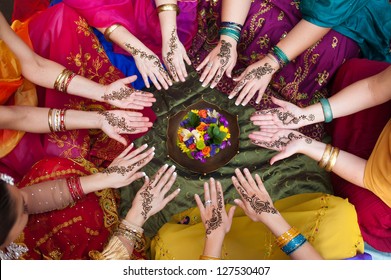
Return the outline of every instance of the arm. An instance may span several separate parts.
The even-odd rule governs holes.
[[[155,100],[151,94],[143,95],[141,92],[125,86],[134,81],[135,77],[130,77],[119,80],[109,85],[102,85],[77,74],[71,81],[68,86],[67,93],[78,96],[103,102],[107,102],[115,106],[122,108],[138,109],[139,110],[145,107],[150,107]],[[53,89],[55,82],[64,69],[64,66],[44,58],[35,53],[24,43],[10,27],[2,14],[0,12],[0,39],[2,39],[17,57],[21,65],[22,75],[32,82],[40,86]],[[122,99],[107,99],[106,96],[112,96],[121,91],[126,93]]]
[[[133,134],[146,132],[152,125],[147,117],[143,117],[141,113],[137,112],[117,110],[98,112],[92,112],[73,110],[66,110],[64,113],[64,127],[66,130],[89,129],[101,129],[110,137],[126,145],[126,139],[119,134]],[[0,129],[6,129],[17,130],[34,133],[48,133],[51,131],[49,125],[50,119],[53,127],[54,122],[52,117],[55,111],[53,109],[49,115],[49,108],[43,108],[23,106],[0,106]]]
[[[232,72],[237,60],[237,50],[236,50],[239,39],[235,40],[235,36],[230,36],[226,33],[220,34],[220,40],[218,44],[201,63],[197,68],[197,72],[205,68],[200,77],[200,81],[205,88],[211,82],[211,88],[215,87],[222,77],[224,73],[231,78]],[[238,26],[229,26],[228,30],[232,30],[231,28],[237,28],[243,25],[247,17],[251,4],[251,0],[240,1],[232,0],[224,0],[222,6],[222,16],[221,18],[222,22],[228,22],[237,24]],[[240,36],[240,31],[237,32],[238,36]]]
[[[265,224],[277,238],[278,242],[281,235],[282,235],[292,228],[275,208],[272,201],[259,176],[255,174],[255,181],[253,178],[248,170],[249,169],[244,169],[244,175],[238,168],[235,171],[236,176],[232,176],[232,181],[236,189],[240,195],[242,199],[235,199],[235,203],[244,210],[244,211],[249,218],[256,222],[261,222]],[[288,255],[293,259],[301,260],[308,259],[323,259],[320,255],[312,246],[309,242],[304,241],[304,243],[298,247],[291,253]]]
[[[145,174],[138,171],[148,163],[154,157],[153,148],[146,150],[147,146],[145,145],[131,152],[133,144],[128,147],[112,162],[108,168],[101,172],[86,176],[80,177],[74,177],[52,181],[48,181],[36,184],[26,187],[20,190],[25,194],[28,213],[31,214],[41,213],[63,208],[76,201],[83,198],[86,194],[108,188],[119,188],[145,176]]]
[[[219,181],[216,182],[212,177],[209,182],[210,183],[204,182],[204,192],[205,204],[203,204],[199,196],[195,193],[195,199],[200,212],[201,218],[206,230],[205,241],[203,253],[200,257],[200,259],[221,259],[221,252],[224,239],[225,236],[230,230],[235,209],[235,207],[231,207],[227,214],[224,205],[224,197],[221,185]]]
[[[356,82],[343,89],[328,99],[332,113],[333,118],[337,118],[349,115],[384,103],[391,100],[391,65],[388,68],[375,75]],[[259,111],[249,119],[256,125],[260,126],[261,129],[265,129],[288,128],[292,129],[324,121],[325,119],[322,107],[320,103],[315,104],[304,108],[300,108],[288,102],[273,98],[273,102],[281,108]]]
[[[326,149],[326,144],[307,137],[297,131],[289,130],[280,130],[275,132],[263,132],[265,131],[254,132],[249,136],[253,143],[262,147],[279,151],[277,155],[273,156],[269,163],[273,164],[279,160],[287,158],[296,153],[304,154],[318,162],[321,161]],[[342,178],[360,187],[364,187],[364,181],[363,183],[365,167],[367,161],[354,155],[340,150],[335,159],[335,163],[330,170]]]
[[[167,194],[170,190],[176,179],[175,165],[169,168],[165,165],[161,167],[152,180],[146,177],[143,187],[138,191],[126,216],[121,222],[119,226],[102,253],[94,252],[92,258],[97,259],[129,259],[133,252],[134,248],[141,250],[145,244],[142,236],[143,232],[142,225],[152,216],[161,210],[172,200],[179,194],[180,189],[176,189],[175,191],[168,195]]]

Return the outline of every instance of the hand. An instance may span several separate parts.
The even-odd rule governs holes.
[[[228,39],[226,40],[221,40],[218,44],[208,55],[197,68],[196,70],[199,71],[205,68],[200,77],[200,82],[202,82],[202,86],[205,87],[212,81],[211,88],[215,87],[221,79],[225,73],[231,79],[232,72],[237,60],[236,41],[232,39]]]
[[[129,111],[119,110],[112,110],[110,111],[104,111],[99,113],[101,119],[100,124],[102,131],[106,133],[109,137],[125,145],[127,145],[126,139],[119,134],[134,134],[146,132],[153,124],[150,122],[148,117],[143,117],[142,113]]]
[[[269,57],[265,57],[259,61],[247,67],[245,71],[238,77],[233,80],[238,82],[238,83],[228,97],[231,99],[237,96],[236,105],[240,104],[244,106],[251,100],[256,93],[259,93],[255,101],[258,105],[267,87],[271,80],[273,75],[278,69],[275,65],[277,65]]]
[[[145,182],[144,184],[137,193],[132,203],[132,206],[127,215],[126,220],[141,227],[149,217],[155,214],[161,210],[173,199],[179,194],[180,190],[179,188],[167,196],[166,195],[176,180],[177,174],[175,171],[175,166],[167,167],[169,166],[165,165],[159,169],[152,180],[145,176]]]
[[[255,175],[255,182],[247,167],[244,170],[245,177],[239,169],[235,170],[236,177],[234,176],[232,177],[232,181],[241,198],[234,201],[239,207],[243,209],[246,215],[252,220],[256,222],[262,222],[268,224],[268,220],[271,216],[269,215],[278,214],[278,212],[274,207],[273,203],[258,174]]]
[[[177,82],[181,81],[184,82],[186,77],[188,76],[185,65],[184,61],[189,65],[191,65],[191,62],[186,52],[186,49],[180,41],[177,34],[176,29],[174,29],[171,34],[170,39],[166,42],[163,43],[162,54],[164,54],[163,60],[165,65],[169,72],[173,80]]]
[[[202,202],[199,196],[195,193],[195,198],[198,208],[199,208],[202,221],[206,229],[207,238],[214,236],[224,238],[225,234],[228,233],[231,227],[233,217],[235,209],[235,207],[230,207],[228,214],[225,210],[224,205],[224,198],[221,183],[211,178],[209,185],[206,181],[204,184],[204,192],[205,206]]]
[[[101,98],[106,102],[110,104],[119,108],[128,109],[141,110],[147,107],[151,107],[156,100],[153,96],[153,94],[137,90],[132,87],[125,86],[133,82],[137,79],[137,76],[132,76],[130,77],[124,78],[116,81],[106,86],[105,89],[104,94]]]
[[[271,165],[278,161],[287,158],[296,153],[303,153],[306,148],[305,145],[311,144],[313,140],[296,131],[292,130],[278,130],[274,132],[260,131],[256,131],[249,134],[249,137],[253,144],[269,149],[279,151],[281,152],[271,158],[270,163]]]
[[[253,123],[255,125],[259,126],[261,131],[275,131],[281,129],[295,129],[310,124],[307,122],[313,121],[315,118],[313,114],[305,115],[304,110],[301,108],[289,102],[285,101],[272,97],[272,102],[281,107],[257,111],[253,114],[250,119]]]
[[[126,42],[125,46],[130,53],[131,53],[135,60],[136,65],[142,76],[144,81],[147,88],[150,88],[150,84],[148,79],[150,79],[157,89],[161,91],[161,86],[167,90],[169,84],[171,87],[172,82],[170,77],[168,73],[164,68],[158,56],[146,47],[144,46],[141,48],[136,48],[127,43]]]
[[[102,173],[106,175],[110,182],[110,188],[119,188],[129,184],[145,176],[145,172],[137,172],[153,159],[154,153],[155,148],[151,148],[145,151],[149,145],[145,144],[133,151],[130,150],[134,147],[132,142],[117,158],[115,158],[112,162]]]

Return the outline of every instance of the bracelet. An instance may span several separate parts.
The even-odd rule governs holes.
[[[61,92],[67,92],[67,89],[71,81],[76,75],[76,74],[69,70],[65,68],[57,77],[54,84],[54,89],[55,89]]]
[[[233,22],[229,22],[223,21],[222,23],[221,21],[221,26],[232,26],[230,27],[234,26],[238,28],[239,28],[240,31],[243,27],[243,25]]]
[[[53,109],[51,107],[48,112],[48,125],[51,132],[54,132],[53,128],[52,119],[52,113]]]
[[[282,51],[277,45],[273,47],[272,50],[273,53],[278,60],[280,65],[280,68],[282,68],[290,62],[289,59],[283,51]]]
[[[66,109],[61,109],[60,112],[60,131],[66,131],[65,120]]]
[[[237,31],[231,29],[225,28],[227,27],[222,27],[221,29],[220,27],[219,33],[218,31],[219,36],[224,35],[228,36],[232,38],[237,42],[239,42],[240,38],[240,33]]]
[[[67,186],[73,200],[75,202],[81,199],[85,196],[85,194],[82,188],[80,181],[80,177],[76,177],[78,176],[74,177],[70,177],[66,179]]]
[[[272,52],[269,52],[266,56],[268,57],[279,65],[279,67],[281,66],[279,61],[276,57]]]
[[[159,6],[156,9],[158,14],[164,11],[176,11],[177,15],[179,15],[180,11],[178,5],[176,4],[163,4]]]
[[[328,162],[329,161],[332,150],[332,146],[329,144],[327,144],[321,159],[318,163],[318,166],[322,168],[324,168]]]
[[[281,249],[282,251],[288,255],[289,255],[299,248],[300,247],[307,241],[305,237],[301,234],[299,234],[291,240],[284,246]]]
[[[328,160],[326,167],[325,165],[325,169],[327,172],[331,172],[336,162],[336,160],[339,154],[340,149],[336,147],[334,147],[333,152],[331,154],[329,161]]]
[[[110,36],[112,32],[116,29],[122,25],[119,24],[114,24],[112,25],[105,30],[104,35],[105,39],[109,42],[111,42]]]
[[[124,219],[120,221],[122,222],[120,223],[122,223],[127,227],[131,229],[141,233],[141,235],[144,231],[145,230],[141,227],[135,225],[128,222],[128,221]]]
[[[199,259],[202,260],[221,260],[221,258],[213,257],[212,256],[200,255]]]
[[[330,104],[327,98],[321,98],[320,101],[324,115],[325,121],[325,123],[328,123],[332,121],[333,120],[333,116]]]
[[[131,245],[133,245],[136,250],[140,251],[145,249],[146,243],[144,238],[142,232],[139,231],[135,229],[127,227],[122,221],[118,226],[114,234],[117,236],[121,236],[128,240],[129,241]]]
[[[278,237],[276,238],[276,242],[279,247],[281,248],[291,241],[294,238],[298,235],[300,234],[300,233],[297,228],[293,227],[290,228],[290,229]]]

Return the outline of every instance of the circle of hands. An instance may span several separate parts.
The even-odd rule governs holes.
[[[277,150],[280,152],[271,158],[270,163],[273,164],[277,161],[287,158],[296,153],[299,153],[305,150],[305,145],[312,144],[312,139],[295,130],[296,129],[309,124],[316,118],[312,115],[306,115],[305,109],[299,107],[289,102],[272,97],[272,102],[278,106],[277,108],[268,109],[257,111],[249,118],[255,126],[259,127],[259,131],[254,131],[249,134],[249,138],[253,144],[269,149]]]

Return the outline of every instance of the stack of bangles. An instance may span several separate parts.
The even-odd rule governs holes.
[[[51,132],[53,132],[66,131],[65,120],[66,109],[54,109],[50,108],[48,112],[48,125]]]
[[[125,220],[123,220],[119,223],[118,227],[114,233],[114,235],[118,237],[122,237],[129,241],[130,245],[133,245],[135,250],[140,251],[145,249],[145,247],[146,243],[143,234],[144,229],[140,227],[135,225],[131,224]]]
[[[279,64],[280,69],[287,65],[290,61],[286,54],[277,46],[274,46],[267,55],[270,58]]]
[[[237,42],[239,42],[242,28],[243,26],[240,24],[233,22],[221,22],[221,26],[219,32],[219,36],[224,35],[228,36],[232,38]]]
[[[285,254],[289,255],[299,248],[300,247],[307,241],[305,237],[294,227],[291,227],[291,228],[280,236],[276,238],[276,243]]]
[[[82,199],[84,196],[85,198],[85,194],[82,188],[80,180],[80,177],[76,176],[74,177],[70,177],[66,179],[67,186],[73,200],[75,202]]]
[[[336,162],[336,160],[340,151],[340,149],[336,147],[333,147],[329,144],[327,144],[321,159],[318,163],[319,167],[324,168],[327,172],[331,172]]]
[[[176,11],[176,14],[179,15],[180,11],[180,10],[177,4],[161,4],[163,5],[159,5],[156,9],[158,14],[165,11]]]
[[[57,77],[54,84],[54,89],[59,91],[62,92],[67,93],[67,90],[71,81],[76,75],[75,73],[67,69],[64,69]]]

